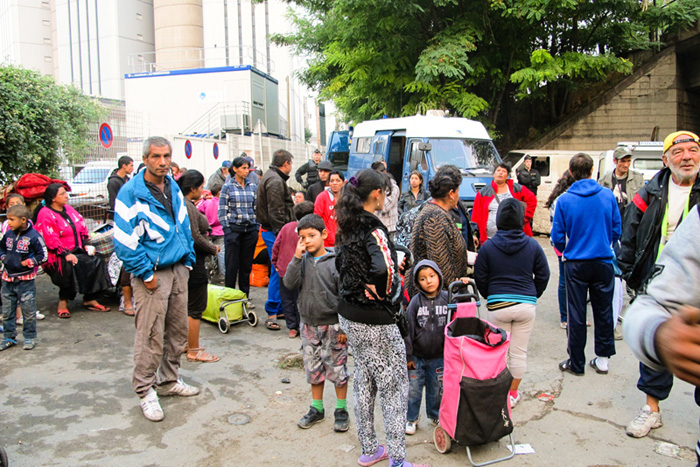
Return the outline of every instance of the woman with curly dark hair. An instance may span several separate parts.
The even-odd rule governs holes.
[[[383,209],[389,181],[385,174],[369,169],[364,169],[349,179],[343,188],[336,206],[337,223],[339,228],[336,238],[336,267],[340,275],[339,322],[353,349],[355,368],[353,391],[355,419],[361,447],[360,466],[369,466],[389,458],[391,467],[413,465],[404,461],[406,453],[405,432],[409,387],[406,360],[405,345],[394,319],[394,298],[400,295],[400,282],[398,276],[397,257],[386,227],[373,213]],[[374,404],[378,392],[380,397],[386,433],[387,446],[379,446],[374,427]]]
[[[462,179],[459,168],[453,165],[443,165],[438,170],[433,178],[429,183],[429,189],[432,200],[427,202],[416,219],[414,224],[410,246],[412,255],[415,262],[426,259],[436,262],[443,274],[443,287],[447,288],[451,282],[466,277],[468,267],[467,254],[467,245],[461,232],[455,223],[451,213],[459,201],[459,189]],[[418,292],[413,286],[412,274],[406,273],[406,287],[411,297]]]

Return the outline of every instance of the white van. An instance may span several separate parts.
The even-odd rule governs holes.
[[[110,175],[117,167],[117,160],[113,161],[93,161],[86,164],[69,183],[71,190],[69,193],[69,204],[73,206],[81,206],[91,204],[102,204],[108,202],[107,182]]]
[[[504,160],[512,165],[511,178],[517,182],[517,171],[523,168],[525,156],[531,156],[533,163],[532,167],[538,170],[542,179],[537,194],[538,204],[533,221],[533,231],[549,234],[551,230],[551,222],[549,216],[549,210],[544,206],[558,180],[568,168],[570,159],[576,154],[583,153],[590,154],[594,161],[598,161],[596,155],[599,151],[582,150],[576,151],[539,150],[520,149],[511,151],[505,156]],[[594,174],[598,173],[598,168],[594,166]]]

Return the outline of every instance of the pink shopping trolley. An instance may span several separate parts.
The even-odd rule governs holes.
[[[439,424],[434,431],[434,442],[438,452],[445,453],[450,451],[453,442],[465,446],[471,464],[478,467],[509,459],[514,456],[513,430],[508,393],[513,378],[505,364],[510,337],[506,331],[478,318],[478,294],[471,283],[474,293],[451,294],[452,301],[458,300],[454,318],[445,329],[443,391],[439,415]],[[509,436],[511,452],[505,457],[475,464],[469,448],[496,441],[507,435]]]

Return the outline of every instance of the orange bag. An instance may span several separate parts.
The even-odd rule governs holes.
[[[252,264],[252,271],[250,277],[250,285],[254,287],[267,287],[269,283],[269,269],[266,265],[256,264]]]

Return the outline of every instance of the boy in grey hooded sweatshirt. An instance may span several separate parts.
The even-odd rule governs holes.
[[[348,351],[347,338],[338,323],[338,305],[339,293],[338,288],[339,276],[335,266],[335,254],[332,248],[324,248],[324,241],[328,234],[323,219],[314,213],[305,216],[298,222],[297,229],[300,239],[294,256],[288,266],[283,279],[284,286],[290,290],[300,288],[297,304],[301,321],[301,334],[304,364],[308,383],[312,385],[312,404],[308,413],[303,416],[297,424],[303,430],[325,419],[322,397],[326,378],[335,385],[337,400],[335,412],[334,431],[343,432],[348,430],[348,417],[346,397],[349,375],[346,367]]]

